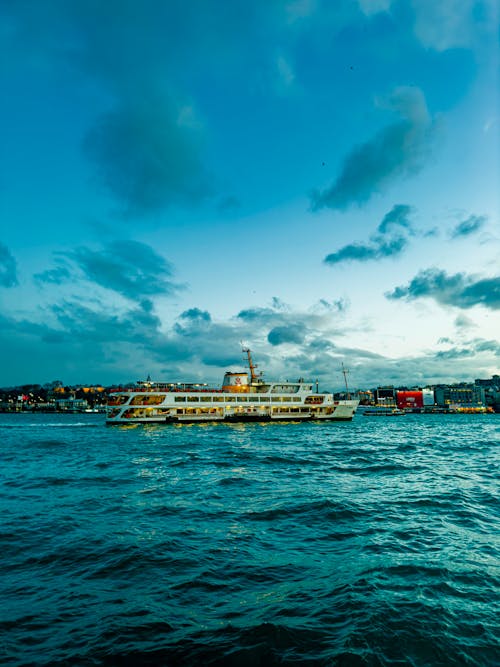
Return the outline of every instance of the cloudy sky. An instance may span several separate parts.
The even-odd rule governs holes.
[[[157,380],[220,381],[223,371],[242,366],[241,341],[249,347],[268,378],[319,378],[324,389],[342,386],[341,363],[349,368],[353,387],[467,380],[500,372],[499,86],[496,0],[232,0],[71,0],[18,0],[0,4],[1,149],[0,154],[0,386],[31,382],[104,383],[123,382],[151,376]]]

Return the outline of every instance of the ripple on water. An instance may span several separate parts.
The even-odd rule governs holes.
[[[2,458],[0,493],[2,561],[0,624],[3,640],[0,654],[6,664],[69,665],[362,665],[500,665],[498,645],[500,499],[498,492],[498,416],[409,415],[403,420],[370,420],[357,415],[351,424],[227,425],[151,428],[105,429],[101,416],[34,416],[28,421],[0,414],[0,454]]]

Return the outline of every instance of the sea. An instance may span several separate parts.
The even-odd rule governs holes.
[[[409,415],[393,418],[356,415],[352,422],[311,423],[106,426],[101,414],[0,414],[0,664],[68,666],[213,665],[246,667],[274,665],[375,666],[500,666],[500,506],[499,475],[500,415]]]

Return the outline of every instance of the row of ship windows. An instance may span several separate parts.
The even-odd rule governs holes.
[[[299,397],[285,396],[277,396],[272,398],[268,397],[248,397],[240,396],[236,397],[210,396],[175,396],[174,401],[177,402],[222,402],[226,403],[229,402],[268,402],[300,402],[303,400]]]
[[[128,408],[123,412],[122,417],[161,416],[165,416],[177,414],[181,415],[196,414],[218,414],[223,416],[224,412],[223,408],[179,408],[175,409],[161,408]],[[277,414],[302,413],[306,414],[317,413],[331,413],[333,409],[321,408],[315,408],[287,406],[288,407],[272,407],[272,414]],[[257,413],[257,408],[250,408],[245,410],[241,409],[236,409],[236,413],[243,414]],[[114,409],[107,414],[109,418],[115,417],[119,413],[119,409]],[[269,410],[264,413],[269,415]]]
[[[239,404],[244,403],[267,403],[292,402],[301,403],[303,399],[299,396],[246,396],[208,395],[204,396],[192,395],[178,395],[174,397],[174,403],[235,403]],[[136,395],[131,398],[130,405],[159,405],[164,403],[166,395],[154,394],[149,395]],[[129,400],[129,396],[125,395],[111,397],[108,401],[108,405],[113,406],[122,405]],[[324,402],[324,395],[310,395],[305,398],[305,404],[319,404]]]

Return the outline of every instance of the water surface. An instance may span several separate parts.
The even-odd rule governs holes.
[[[2,551],[0,583],[0,663],[16,665],[500,665],[499,634],[500,554],[499,415],[409,415],[399,418],[372,418],[356,415],[352,423],[227,424],[105,427],[102,415],[58,415],[0,414],[0,544]]]

